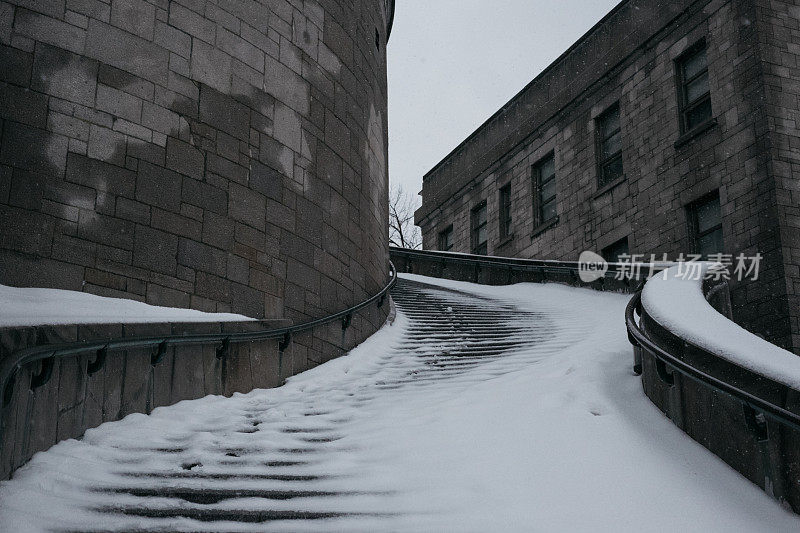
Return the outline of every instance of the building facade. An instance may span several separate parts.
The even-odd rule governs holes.
[[[613,260],[630,253],[676,260],[683,254],[730,254],[733,265],[740,254],[759,267],[758,280],[730,281],[734,320],[773,342],[800,354],[800,136],[797,131],[800,89],[800,8],[795,1],[702,0],[667,2],[625,0],[423,177],[422,206],[415,214],[426,248],[539,259],[577,260],[583,250],[593,250]]]
[[[387,0],[360,0],[345,3],[334,0],[160,0],[46,1],[10,0],[0,4],[0,284],[62,288],[165,305],[300,321],[339,311],[376,293],[388,281],[386,47],[394,6]]]

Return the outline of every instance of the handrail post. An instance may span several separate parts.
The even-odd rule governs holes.
[[[159,363],[161,362],[163,358],[166,353],[167,345],[166,339],[161,341],[158,345],[156,350],[151,356],[151,366],[155,367]]]
[[[91,376],[102,369],[105,364],[107,353],[107,346],[100,349],[96,352],[95,360],[87,364],[87,375]]]
[[[52,376],[52,373],[55,361],[55,357],[53,355],[42,360],[40,372],[31,378],[30,389],[33,390],[42,386],[49,382]]]

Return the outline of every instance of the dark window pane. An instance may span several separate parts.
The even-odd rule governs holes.
[[[687,131],[711,118],[712,112],[710,99],[707,99],[687,112],[686,117],[686,127]]]
[[[601,174],[601,181],[600,186],[603,186],[623,176],[623,170],[622,159],[621,157],[617,157],[607,163],[602,167]]]
[[[619,240],[608,246],[602,250],[602,255],[605,260],[609,262],[620,262],[619,256],[629,254],[628,240],[626,236],[625,238]]]
[[[603,138],[607,138],[620,129],[619,114],[619,108],[617,107],[603,115],[601,121],[601,131]]]
[[[554,158],[550,157],[545,161],[541,164],[540,171],[541,178],[542,182],[547,180],[554,176],[555,172],[554,162]]]
[[[683,66],[683,74],[684,80],[688,80],[695,76],[702,71],[706,69],[707,65],[705,49],[704,49],[685,59]]]
[[[541,190],[541,197],[543,202],[547,201],[551,199],[555,196],[556,190],[556,185],[555,180],[550,180],[544,184]]]
[[[481,243],[486,241],[486,225],[479,227],[477,231],[477,243]]]
[[[699,99],[709,92],[708,77],[708,73],[706,72],[686,85],[686,100],[687,104],[691,104]]]
[[[556,216],[556,204],[555,200],[543,204],[542,209],[542,222],[546,222],[550,220]]]
[[[483,207],[478,210],[478,215],[477,219],[478,221],[478,225],[485,224],[487,219],[487,214],[486,207]]]
[[[603,160],[610,157],[621,151],[622,145],[621,138],[621,134],[620,135],[619,131],[603,142],[602,150],[602,154]]]
[[[697,216],[697,225],[698,233],[704,233],[710,229],[721,224],[721,216],[719,200],[717,197],[712,200],[698,205],[696,210]]]
[[[698,252],[702,255],[705,260],[709,255],[723,252],[723,238],[721,228],[719,228],[703,236],[698,239]]]
[[[452,234],[453,236],[452,226],[439,234],[439,249],[443,251],[449,251],[452,247]]]

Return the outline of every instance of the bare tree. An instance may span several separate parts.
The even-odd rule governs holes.
[[[389,198],[389,235],[390,245],[399,247],[415,249],[421,249],[422,243],[420,228],[414,225],[414,214],[416,203],[411,195],[405,192],[401,186],[397,185],[392,187]]]

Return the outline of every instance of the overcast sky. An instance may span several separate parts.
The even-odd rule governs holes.
[[[396,13],[388,50],[389,114],[389,170],[391,184],[398,184],[415,195],[421,188],[422,176],[615,6],[618,0],[396,0]]]

